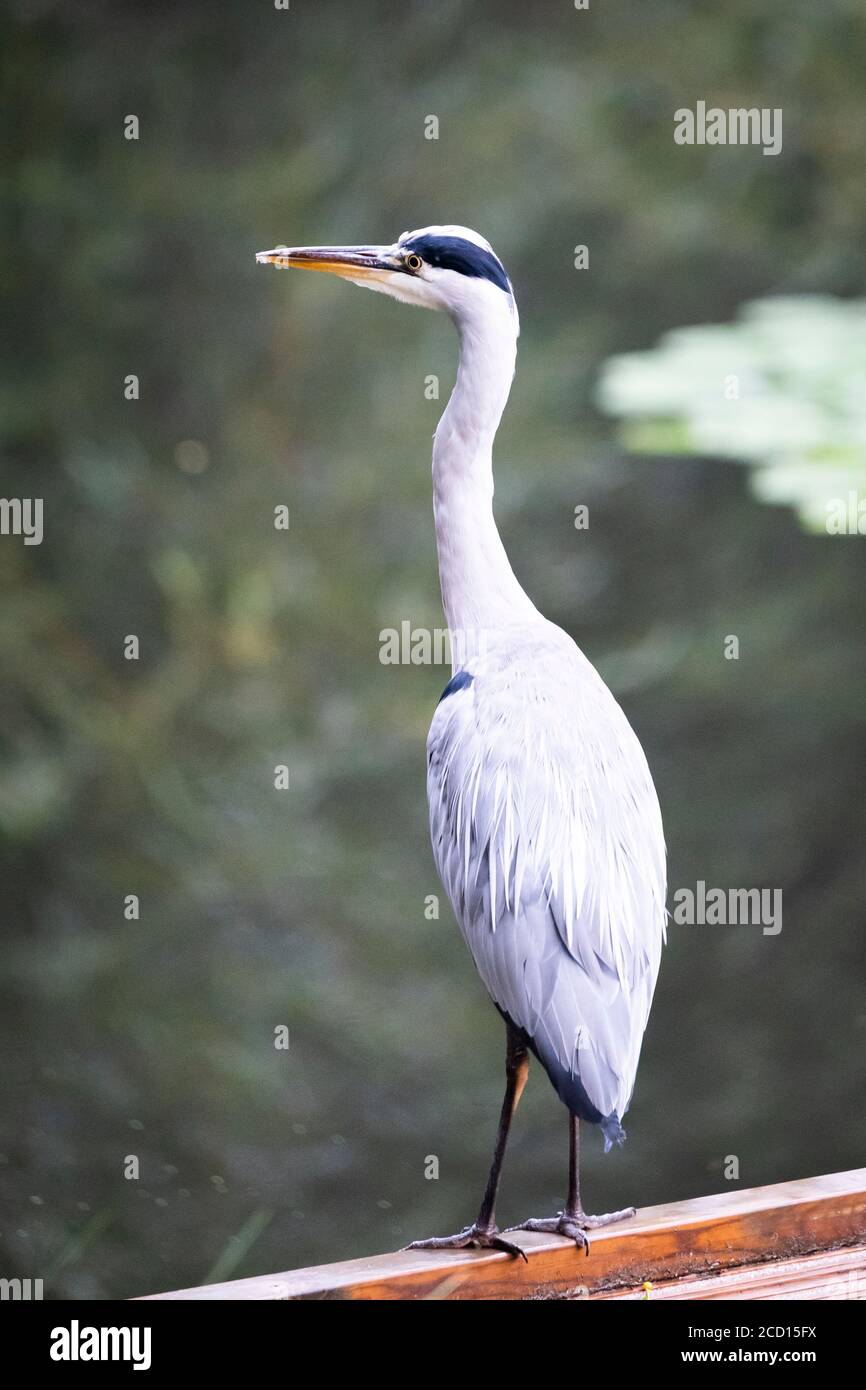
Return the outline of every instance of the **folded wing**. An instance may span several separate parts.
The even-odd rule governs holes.
[[[577,1114],[602,1125],[608,1143],[622,1136],[619,1125],[630,1100],[664,940],[665,867],[661,813],[644,754],[622,711],[589,662],[562,631],[546,623],[473,659],[460,680],[452,681],[435,714],[428,741],[428,790],[433,848],[440,875],[481,978],[498,1008],[526,1033],[563,1101]]]

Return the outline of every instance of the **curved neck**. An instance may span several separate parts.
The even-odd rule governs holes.
[[[459,320],[460,356],[455,386],[433,440],[433,504],[442,600],[451,640],[454,669],[485,644],[489,632],[537,613],[512,571],[493,517],[492,445],[510,391],[516,356],[517,319],[504,294],[496,290],[496,298],[478,314]]]

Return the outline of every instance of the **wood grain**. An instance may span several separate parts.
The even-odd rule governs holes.
[[[592,1294],[592,1300],[666,1301],[671,1300],[779,1301],[790,1300],[845,1300],[866,1301],[866,1243],[856,1246],[790,1260],[771,1261],[758,1265],[739,1266],[731,1271],[708,1274],[698,1278],[688,1277],[640,1288]]]

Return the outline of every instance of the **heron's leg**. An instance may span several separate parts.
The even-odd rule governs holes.
[[[475,1225],[478,1230],[495,1229],[495,1206],[499,1184],[511,1123],[528,1077],[528,1051],[517,1033],[507,1024],[506,1079],[506,1089],[501,1110],[496,1143],[487,1185]]]
[[[569,1186],[566,1206],[556,1217],[536,1219],[532,1218],[508,1230],[526,1230],[560,1234],[575,1241],[588,1255],[590,1245],[588,1231],[627,1219],[635,1215],[635,1207],[630,1207],[606,1214],[593,1216],[584,1212],[580,1196],[579,1169],[579,1118],[569,1113]]]
[[[507,1023],[506,1088],[501,1110],[496,1143],[487,1184],[476,1221],[469,1227],[453,1236],[432,1238],[412,1242],[406,1249],[447,1249],[477,1247],[502,1249],[513,1255],[527,1258],[520,1247],[502,1238],[495,1223],[495,1205],[511,1122],[527,1080],[528,1070],[528,1051],[521,1035]]]

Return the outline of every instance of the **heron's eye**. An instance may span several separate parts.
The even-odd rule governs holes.
[[[411,252],[405,259],[404,263],[407,269],[413,272],[418,272],[421,268],[423,263],[421,257]]]

